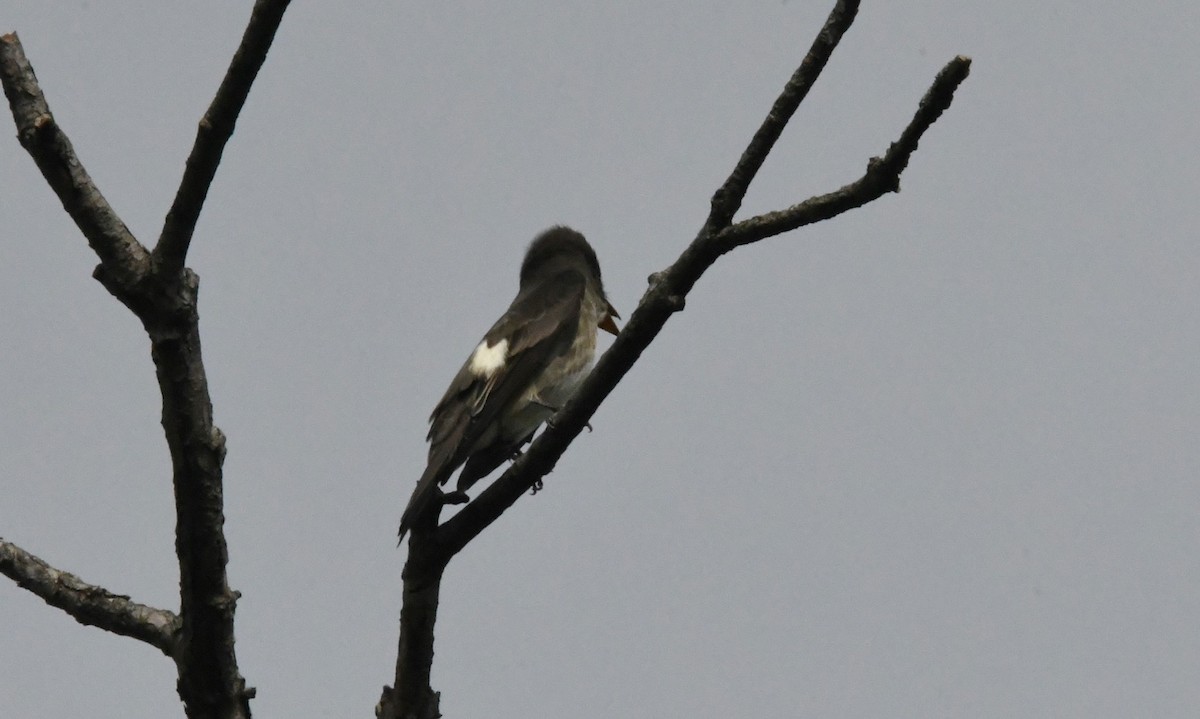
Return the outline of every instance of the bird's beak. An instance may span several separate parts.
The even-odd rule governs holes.
[[[607,304],[607,314],[598,324],[598,328],[610,333],[615,336],[619,334],[619,329],[613,319],[620,319],[619,313],[609,304]]]

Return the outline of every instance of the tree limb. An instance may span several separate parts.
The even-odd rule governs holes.
[[[816,81],[842,37],[855,19],[859,4],[858,0],[839,0],[836,4],[797,70],[792,75],[728,178],[713,196],[707,226],[714,227],[728,225],[740,207],[748,188],[789,121]]]
[[[187,160],[184,174],[154,251],[155,258],[169,271],[182,269],[195,227],[227,142],[233,134],[238,116],[248,96],[251,87],[264,61],[290,0],[257,0],[241,43],[208,110],[200,121],[195,142]]]
[[[12,579],[21,587],[40,597],[48,604],[63,610],[82,624],[95,626],[113,633],[133,638],[147,643],[173,658],[178,647],[179,617],[172,612],[134,602],[127,596],[114,594],[101,587],[86,583],[74,575],[54,568],[39,558],[17,546],[0,538],[0,572]]]
[[[951,103],[955,90],[968,75],[971,59],[959,55],[942,69],[922,100],[914,118],[881,159],[873,157],[863,178],[834,192],[815,197],[785,210],[762,215],[732,225],[706,226],[672,266],[650,277],[650,287],[624,328],[573,397],[523,455],[488,488],[437,529],[436,544],[449,556],[456,554],[555,467],[559,458],[588,422],[594,412],[650,344],[672,314],[684,308],[686,294],[720,255],[737,247],[841,214],[899,189],[899,178],[922,135]],[[723,202],[740,203],[748,187],[737,178],[746,174],[744,167],[758,167],[774,139],[762,140],[767,133],[760,127],[738,166],[714,198],[714,216],[723,217],[715,208]],[[827,41],[828,30],[834,23],[843,4],[838,4],[804,63],[808,63]],[[784,95],[795,94],[798,70],[775,104],[764,128],[779,109]],[[810,86],[815,77],[804,81]]]
[[[916,113],[897,141],[891,144],[883,156],[870,159],[865,175],[857,180],[833,192],[811,198],[783,210],[766,213],[737,223],[721,231],[714,240],[721,253],[810,224],[831,218],[846,211],[866,204],[890,192],[898,192],[900,175],[906,167],[921,137],[950,105],[956,89],[969,75],[971,58],[959,55],[944,66],[921,101]]]
[[[181,184],[153,254],[136,241],[87,176],[53,118],[15,35],[5,36],[0,44],[0,75],[22,141],[101,259],[94,276],[141,320],[149,336],[162,400],[162,423],[172,461],[176,514],[176,551],[180,567],[180,620],[176,658],[179,671],[178,689],[189,717],[249,718],[252,694],[239,672],[234,647],[234,611],[238,594],[229,588],[226,571],[228,556],[224,533],[222,466],[225,454],[225,437],[213,422],[211,401],[202,359],[197,309],[198,277],[183,265],[195,225],[225,146],[287,6],[287,0],[258,0],[238,51],[200,126]]]
[[[141,320],[149,335],[163,403],[162,424],[172,459],[176,514],[176,551],[180,566],[181,624],[175,657],[179,672],[178,689],[189,717],[250,717],[248,699],[253,695],[238,672],[234,643],[233,615],[237,594],[229,588],[226,575],[227,551],[223,531],[222,464],[225,450],[224,437],[212,422],[212,410],[201,356],[196,303],[199,282],[192,270],[165,272],[134,239],[102,237],[91,245],[102,261],[93,275]],[[21,135],[41,127],[54,127],[55,147],[69,149],[70,143],[54,123],[28,62],[11,63],[6,60],[3,67],[21,66],[20,86],[13,86],[8,71],[1,76]],[[109,226],[125,227],[96,190],[84,206],[110,219]],[[72,154],[55,160],[71,163],[71,182],[92,184]],[[66,185],[65,189],[56,188],[70,212],[77,185]],[[20,52],[18,40],[11,34],[4,44],[6,58]],[[47,153],[43,144],[34,142],[31,154]],[[33,97],[38,115],[24,109]]]
[[[225,450],[224,437],[212,422],[212,410],[201,356],[196,301],[199,279],[187,268],[171,280],[152,270],[129,285],[124,282],[137,274],[129,266],[103,258],[94,275],[140,318],[150,336],[152,353],[163,401],[162,423],[172,459],[176,514],[176,552],[179,559],[182,626],[179,633],[180,647],[176,657],[179,673],[178,689],[189,717],[250,717],[248,699],[253,695],[238,672],[234,644],[233,615],[237,594],[229,588],[226,575],[227,551],[223,531],[223,497],[221,467]]]
[[[518,460],[496,480],[445,523],[413,528],[404,572],[405,600],[402,616],[395,691],[386,686],[376,712],[381,718],[437,716],[437,695],[429,686],[437,592],[443,571],[449,560],[554,468],[561,455],[583,429],[594,412],[652,342],[671,315],[684,309],[686,296],[702,275],[721,255],[742,244],[748,244],[857,207],[899,188],[899,178],[922,135],[951,103],[954,91],[968,74],[970,59],[958,56],[939,73],[910,124],[882,158],[873,158],[864,177],[855,183],[787,209],[731,224],[751,183],[784,128],[816,80],[857,12],[858,1],[838,1],[803,61],[780,94],[731,173],[712,198],[710,213],[701,231],[672,266],[649,277],[650,286],[620,334],[572,398]]]
[[[48,183],[102,262],[111,266],[122,284],[135,285],[150,271],[150,254],[131,233],[103,196],[77,157],[69,140],[54,120],[16,33],[0,35],[0,78],[14,118],[20,143],[32,157]]]

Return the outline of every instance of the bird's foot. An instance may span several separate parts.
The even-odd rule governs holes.
[[[554,421],[554,417],[552,417],[546,421],[547,427],[552,429],[557,427],[557,423]],[[593,430],[590,422],[585,422],[584,427],[590,434]]]
[[[443,492],[441,499],[444,506],[445,505],[453,505],[464,504],[469,501],[469,497],[465,491],[460,490],[449,492]]]
[[[531,495],[535,495],[544,488],[544,484],[542,479],[537,479],[534,483],[531,488]]]

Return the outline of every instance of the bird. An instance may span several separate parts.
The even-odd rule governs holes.
[[[399,528],[400,541],[435,500],[455,504],[467,502],[466,490],[508,460],[515,458],[541,425],[563,406],[586,376],[594,359],[598,329],[617,335],[620,316],[606,296],[596,253],[582,234],[561,224],[541,232],[527,248],[519,272],[519,289],[514,301],[475,347],[430,415],[428,462],[402,515]],[[444,495],[440,489],[461,465],[456,491]]]

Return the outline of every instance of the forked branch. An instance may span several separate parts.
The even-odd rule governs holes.
[[[899,190],[899,178],[923,134],[951,103],[955,90],[968,75],[971,59],[960,56],[949,62],[936,77],[909,125],[883,156],[870,159],[866,173],[860,179],[833,192],[814,197],[789,208],[730,224],[716,206],[739,205],[748,187],[737,179],[761,165],[760,152],[768,152],[774,140],[762,141],[763,129],[755,136],[734,173],[715,197],[710,222],[726,222],[722,225],[706,225],[672,266],[650,276],[650,287],[615,341],[572,399],[523,456],[483,492],[437,530],[436,543],[449,557],[460,550],[549,472],[598,407],[646,349],[672,314],[683,309],[687,294],[703,274],[724,252],[818,221],[831,218]],[[795,75],[783,94],[792,92]],[[816,44],[821,44],[827,33],[823,31]]]
[[[866,175],[839,190],[810,199],[789,208],[732,224],[749,186],[787,124],[821,72],[857,12],[858,2],[838,1],[793,77],[788,81],[730,175],[713,196],[710,213],[702,229],[673,265],[649,277],[649,288],[617,338],[570,401],[519,459],[484,491],[443,524],[413,529],[404,573],[405,601],[402,615],[395,690],[385,687],[377,712],[379,717],[437,717],[438,694],[430,689],[428,664],[432,661],[438,585],[447,562],[550,471],[599,406],[655,338],[672,314],[684,309],[686,297],[703,273],[723,254],[736,247],[770,237],[819,220],[828,219],[899,189],[899,178],[923,134],[952,102],[955,91],[969,73],[970,58],[956,56],[937,76],[907,128],[882,157],[870,159]]]
[[[818,78],[843,36],[855,19],[859,5],[858,0],[846,1],[838,0],[802,62],[786,84],[725,183],[714,193],[707,225],[713,227],[728,225],[739,208],[751,183],[790,120]]]
[[[213,423],[212,408],[201,351],[197,309],[198,277],[184,266],[191,238],[226,144],[287,7],[289,0],[256,0],[249,24],[218,92],[202,120],[178,190],[153,253],[136,240],[98,190],[53,118],[15,33],[0,37],[0,76],[22,142],[101,260],[94,276],[139,318],[148,333],[162,399],[162,424],[171,456],[176,513],[176,548],[180,569],[180,614],[172,652],[179,669],[178,689],[189,717],[249,718],[252,693],[239,673],[234,646],[234,612],[238,594],[229,588],[226,575],[227,551],[224,530],[222,467],[225,453],[225,437]],[[110,607],[120,607],[119,597],[101,589],[67,583],[80,591],[104,597]],[[50,587],[28,579],[43,574],[25,573],[25,587]]]
[[[835,191],[811,198],[785,209],[762,214],[736,223],[719,232],[713,242],[721,253],[810,224],[831,218],[848,210],[862,206],[890,192],[898,192],[900,176],[917,148],[920,138],[951,104],[956,88],[968,77],[971,61],[969,57],[958,56],[944,66],[921,101],[916,113],[897,141],[891,144],[883,155],[869,160],[866,173],[857,180]]]

